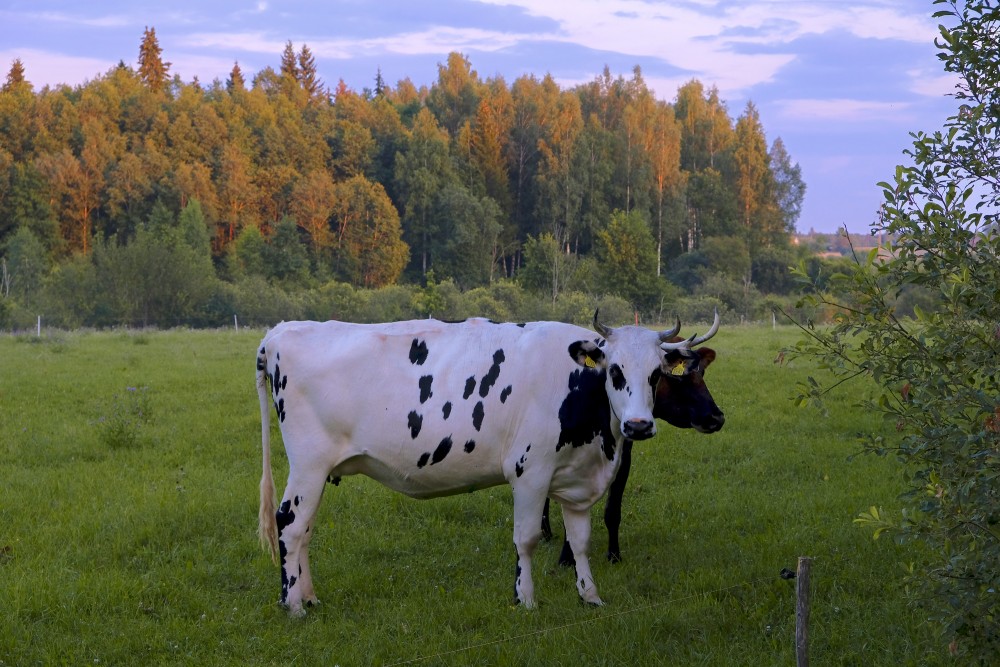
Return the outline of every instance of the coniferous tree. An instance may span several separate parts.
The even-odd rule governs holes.
[[[25,70],[22,62],[19,58],[15,58],[7,75],[5,82],[0,91],[5,92],[12,90],[16,86],[26,83]]]
[[[237,60],[236,61],[227,80],[226,85],[227,91],[231,93],[237,90],[245,90],[245,80],[241,69]]]
[[[298,78],[303,89],[311,100],[316,100],[321,99],[323,91],[323,82],[319,79],[315,59],[311,51],[304,43],[298,56]]]
[[[289,77],[292,81],[300,82],[300,73],[298,57],[296,56],[293,45],[291,40],[288,40],[282,53],[280,64],[280,74],[284,77]]]
[[[138,63],[139,63],[139,75],[144,84],[153,92],[160,92],[164,90],[169,80],[169,70],[171,63],[162,61],[162,50],[158,43],[154,28],[146,27],[140,47]]]

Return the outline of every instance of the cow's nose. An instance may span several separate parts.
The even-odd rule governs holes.
[[[720,411],[714,413],[703,423],[696,426],[696,430],[706,434],[714,433],[721,430],[725,422],[724,414]]]
[[[634,419],[627,421],[624,425],[623,430],[626,437],[632,440],[642,440],[647,439],[655,435],[655,423],[651,420]]]

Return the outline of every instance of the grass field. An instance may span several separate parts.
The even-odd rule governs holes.
[[[541,546],[534,560],[539,610],[512,608],[511,496],[508,487],[434,501],[411,501],[358,476],[327,489],[310,552],[319,605],[302,620],[290,620],[278,604],[279,570],[259,548],[255,532],[261,453],[253,355],[263,331],[58,333],[0,339],[0,665],[272,665],[794,665],[794,582],[779,578],[781,568],[795,568],[797,556],[814,556],[811,655],[814,665],[932,665],[949,663],[930,629],[906,602],[900,580],[914,553],[884,537],[876,542],[851,520],[871,505],[898,512],[903,472],[894,460],[854,455],[858,431],[882,427],[878,417],[849,407],[862,386],[848,387],[830,401],[828,414],[792,407],[792,389],[808,372],[801,362],[780,367],[773,358],[798,335],[790,329],[727,327],[711,343],[720,354],[707,379],[728,420],[722,432],[709,436],[662,427],[656,439],[638,444],[625,502],[620,565],[593,558],[594,574],[607,607],[590,609],[579,603],[570,572],[557,566],[559,540]],[[286,467],[279,435],[273,441],[275,478],[282,492]],[[603,503],[595,508],[594,553],[603,554],[607,541],[599,517]]]

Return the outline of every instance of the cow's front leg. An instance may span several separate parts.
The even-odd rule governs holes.
[[[515,587],[515,603],[530,609],[536,606],[531,569],[532,557],[542,533],[540,524],[545,498],[544,486],[541,490],[524,485],[514,487],[514,543],[516,554]]]
[[[567,534],[567,538],[575,558],[576,584],[580,597],[586,602],[593,605],[599,606],[604,604],[598,594],[589,563],[589,546],[591,530],[590,514],[589,510],[572,509],[563,505],[563,511],[564,523]]]
[[[619,530],[621,522],[623,496],[631,468],[631,460],[633,441],[626,439],[622,448],[620,467],[610,487],[604,513],[604,522],[608,531],[608,546],[607,557],[610,562],[615,563],[622,561],[619,539]]]

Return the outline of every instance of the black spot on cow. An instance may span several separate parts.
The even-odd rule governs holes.
[[[287,375],[281,377],[281,389],[284,390],[286,386],[287,382]]]
[[[452,441],[451,437],[445,437],[439,444],[432,456],[431,461],[431,465],[441,462],[447,455],[450,451],[452,446]]]
[[[420,403],[423,404],[433,395],[431,388],[433,377],[432,375],[425,375],[420,378],[418,382],[420,390]]]
[[[293,500],[294,507],[298,507],[300,503],[300,496],[296,495]]]
[[[279,422],[283,422],[285,418],[284,400],[285,399],[281,398],[274,402],[275,409]]]
[[[418,468],[423,468],[427,463],[430,458],[430,453],[425,452],[419,457],[417,464]]]
[[[443,405],[442,409],[443,415],[443,419],[447,420],[451,413],[452,407],[452,403],[449,401]]]
[[[579,447],[598,439],[603,452],[608,460],[613,460],[615,452],[615,439],[610,424],[610,410],[605,383],[605,371],[595,372],[591,370],[578,369],[569,374],[568,381],[568,392],[559,410],[560,430],[559,438],[556,448],[558,452],[566,443],[574,447]]]
[[[510,395],[512,391],[512,385],[509,385],[503,389],[500,395],[500,399],[501,403],[505,403],[505,402]]]
[[[470,439],[464,445],[464,450],[466,453],[470,453],[474,450],[476,445],[475,441]]]
[[[408,414],[408,427],[409,427],[412,439],[416,439],[418,436],[422,426],[422,421],[423,417],[414,410]]]
[[[524,328],[526,325],[526,323],[522,322],[521,323],[517,323],[516,327]]]
[[[480,383],[479,394],[483,399],[487,396],[490,389],[496,381],[500,373],[500,365],[504,362],[505,358],[504,351],[501,349],[495,352],[493,356],[493,363],[487,373],[482,379]]]
[[[412,364],[421,365],[426,361],[428,354],[428,349],[426,343],[415,338],[414,338],[411,344],[409,355],[409,359]]]
[[[515,472],[517,477],[521,477],[524,471],[524,465],[526,461],[528,453],[531,449],[531,445],[529,444],[522,455],[519,460],[515,465]]]
[[[617,391],[622,391],[626,386],[626,380],[622,371],[618,364],[612,364],[608,371],[611,378],[613,387]]]
[[[478,401],[472,412],[473,420],[473,425],[476,430],[480,431],[485,414],[484,412],[483,401]]]
[[[520,586],[520,578],[522,570],[520,563],[520,557],[515,543],[514,547],[515,551],[515,580],[514,603],[520,605],[521,601],[518,595],[518,590]]]
[[[258,356],[256,364],[257,371],[264,371],[266,367],[266,359],[262,356]],[[261,355],[263,355],[263,348],[261,351]]]
[[[463,399],[468,399],[472,394],[475,388],[476,383],[475,376],[471,376],[466,380],[465,389],[463,395]]]
[[[276,522],[279,534],[289,525],[294,521],[295,515],[291,508],[291,500],[284,500],[276,513]]]

